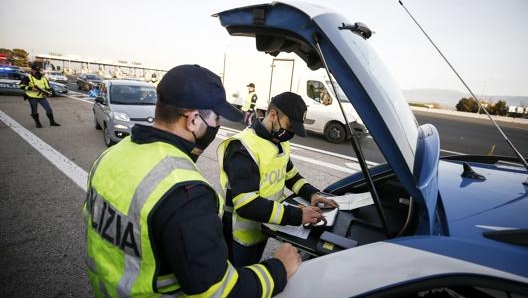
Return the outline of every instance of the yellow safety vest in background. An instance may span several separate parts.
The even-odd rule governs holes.
[[[97,297],[156,297],[166,293],[172,296],[182,296],[179,283],[174,275],[158,276],[159,271],[151,244],[147,221],[153,209],[167,192],[176,185],[191,181],[200,181],[213,189],[196,167],[192,160],[175,146],[162,142],[143,144],[137,144],[131,141],[130,137],[126,137],[120,143],[109,149],[95,162],[91,170],[88,185],[88,194],[83,210],[83,217],[87,225],[87,261],[89,269],[89,277]],[[237,270],[229,263],[223,278],[203,293],[192,297],[226,297],[238,279]],[[217,194],[218,212],[220,216],[223,212],[224,200]]]
[[[44,76],[41,76],[41,80],[36,78],[30,74],[28,77],[29,77],[30,81],[28,85],[30,87],[34,87],[36,86],[43,90],[47,91],[51,89],[47,80]],[[35,98],[42,98],[46,97],[45,95],[40,92],[36,91],[26,91],[25,93],[28,97]]]
[[[240,194],[233,198],[234,209],[233,212],[233,236],[234,240],[241,244],[248,246],[258,243],[266,239],[266,237],[261,231],[261,223],[248,219],[242,217],[237,214],[236,210],[259,197],[259,196],[270,200],[275,201],[273,211],[267,223],[278,224],[282,221],[285,206],[281,203],[284,198],[284,188],[287,175],[286,171],[289,158],[290,148],[289,142],[280,143],[284,152],[280,153],[276,145],[270,141],[262,138],[257,135],[253,129],[248,128],[243,131],[222,142],[218,148],[217,153],[218,159],[220,166],[220,182],[224,192],[228,187],[229,181],[224,169],[223,164],[224,154],[230,142],[234,140],[239,140],[244,145],[259,168],[260,175],[259,190],[255,192]]]
[[[256,92],[255,91],[248,93],[248,94],[246,98],[242,107],[241,106],[241,110],[245,112],[249,110],[252,103],[253,97],[256,97]],[[255,103],[256,105],[256,100]]]

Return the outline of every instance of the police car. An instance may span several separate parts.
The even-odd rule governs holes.
[[[440,157],[440,141],[437,129],[431,124],[419,125],[400,91],[369,43],[372,33],[366,24],[351,21],[334,11],[313,4],[273,2],[269,4],[240,7],[215,14],[231,36],[254,37],[257,50],[276,56],[282,52],[295,53],[313,70],[326,69],[335,79],[366,125],[386,162],[378,165],[369,166],[356,142],[351,142],[363,170],[329,186],[323,191],[333,195],[369,195],[373,203],[349,211],[339,210],[333,226],[312,229],[306,240],[278,232],[272,236],[289,242],[312,255],[291,279],[280,297],[528,297],[528,164],[519,157],[465,155]]]
[[[23,95],[25,91],[20,88],[20,82],[27,74],[19,67],[13,66],[7,65],[9,66],[0,66],[0,94],[17,95]],[[61,94],[68,94],[68,87],[64,84],[52,81],[48,81],[52,92],[52,96],[57,96]]]
[[[0,94],[14,94],[16,95],[25,93],[20,89],[19,84],[21,80],[25,75],[21,69],[17,67],[5,65],[6,66],[0,66]]]

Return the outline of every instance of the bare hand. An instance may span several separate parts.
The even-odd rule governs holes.
[[[302,223],[304,224],[308,223],[313,224],[315,224],[322,220],[324,216],[323,215],[320,209],[317,207],[309,206],[311,207],[303,207],[302,210]]]
[[[329,208],[335,208],[339,207],[338,203],[333,200],[334,199],[328,199],[330,198],[321,195],[317,193],[314,193],[311,197],[311,206],[319,206],[319,204],[323,204],[324,207]]]
[[[274,253],[274,257],[280,260],[283,264],[286,270],[287,276],[288,279],[292,277],[297,271],[300,266],[301,262],[301,258],[298,252],[298,250],[289,243],[285,243],[280,246]]]

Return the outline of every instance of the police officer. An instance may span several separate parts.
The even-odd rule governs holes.
[[[226,192],[227,206],[234,206],[231,220],[227,211],[224,217],[224,232],[227,236],[227,243],[231,242],[232,258],[235,266],[243,266],[259,261],[267,242],[267,237],[261,233],[261,222],[282,225],[299,225],[303,223],[316,223],[323,219],[320,209],[316,207],[320,202],[329,206],[338,207],[336,202],[318,194],[318,189],[311,185],[303,178],[290,160],[290,147],[289,140],[295,135],[306,136],[303,124],[307,108],[304,102],[300,96],[291,92],[286,92],[278,95],[273,98],[263,119],[254,122],[252,126],[237,134],[221,143],[217,151],[218,159],[221,170],[221,184]],[[285,205],[281,202],[284,198],[284,191],[285,187],[312,203],[310,207],[300,208]],[[229,232],[232,228],[232,240],[229,238]]]
[[[241,109],[244,113],[244,123],[247,125],[251,125],[252,116],[253,116],[255,109],[256,102],[258,98],[257,94],[256,93],[255,86],[253,83],[249,83],[246,87],[248,88],[248,93]]]
[[[284,289],[288,278],[296,272],[301,261],[296,249],[286,244],[278,248],[273,258],[242,268],[235,268],[227,258],[227,250],[222,231],[221,216],[225,201],[215,191],[196,166],[195,162],[203,151],[214,139],[219,128],[219,115],[236,122],[241,120],[242,114],[226,101],[225,92],[219,77],[210,71],[197,65],[181,65],[170,70],[159,83],[154,125],[150,126],[137,125],[133,127],[131,135],[106,151],[95,161],[89,175],[87,199],[82,212],[87,226],[87,250],[89,277],[96,295],[106,297],[150,297],[160,295],[174,296],[185,295],[196,297],[271,297]]]
[[[29,101],[31,108],[31,115],[35,122],[37,128],[42,128],[42,125],[39,119],[39,115],[37,111],[38,105],[39,103],[45,110],[51,126],[60,126],[60,124],[55,121],[52,109],[46,97],[51,95],[51,89],[46,78],[42,75],[40,65],[34,61],[31,66],[31,74],[25,77],[21,80],[20,87],[21,89],[26,91],[24,95],[24,99]]]
[[[151,82],[150,80],[151,84],[153,84],[156,88],[159,83],[159,79],[158,81],[157,75],[156,73],[152,73],[151,78]]]

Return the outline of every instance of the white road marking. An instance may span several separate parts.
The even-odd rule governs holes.
[[[454,151],[445,150],[441,149],[440,151],[452,154],[459,155],[464,155],[465,153],[458,152]]]
[[[290,153],[291,158],[311,163],[320,166],[348,173],[353,174],[351,173],[355,173],[359,170],[356,170],[349,168],[344,167],[329,163],[307,157],[301,156],[296,154]]]
[[[2,111],[0,109],[0,120],[3,122],[33,147],[68,177],[82,189],[86,192],[86,186],[88,174],[87,172],[59,152],[42,140],[21,125]]]
[[[290,153],[291,158],[314,164],[328,168],[340,171],[347,173],[354,173],[360,170],[359,164],[349,163],[345,163],[345,167],[330,163],[324,162],[320,160],[302,156],[294,153]],[[301,151],[308,150],[345,159],[352,160],[358,160],[347,156],[313,148],[301,145],[291,143],[292,149],[298,149]],[[238,130],[226,127],[221,127],[218,134],[217,133],[217,138],[224,140],[236,133],[240,131]],[[377,163],[368,162],[368,164],[374,165]]]
[[[343,159],[353,161],[351,162],[345,162],[344,164],[347,168],[339,166],[332,164],[328,167],[348,173],[351,173],[350,168],[354,170],[352,173],[359,171],[360,167],[357,158],[352,157],[341,154],[306,146],[293,143],[291,143],[292,151],[299,151],[306,150],[323,154]],[[240,130],[222,126],[220,130],[222,136],[219,138],[225,139],[234,134],[240,132]],[[297,158],[305,161],[316,164],[321,164],[321,161],[303,157],[301,158]],[[366,162],[368,166],[373,166],[378,165],[378,163],[367,161]],[[294,155],[292,152],[292,158]]]

